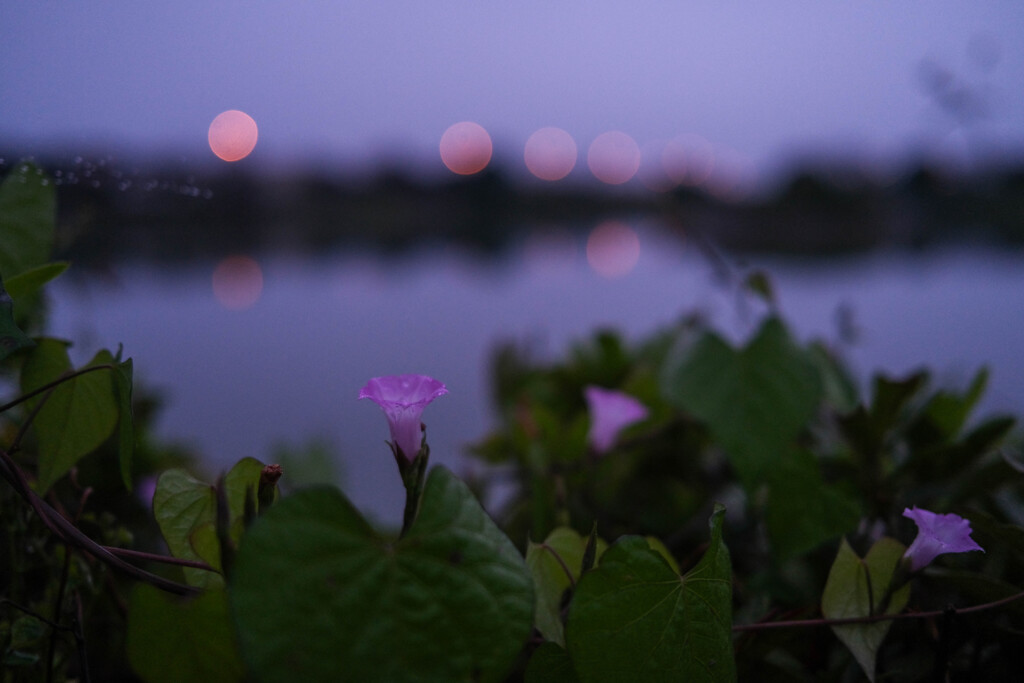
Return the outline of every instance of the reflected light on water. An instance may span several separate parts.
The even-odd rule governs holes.
[[[595,177],[602,182],[613,185],[622,184],[628,181],[636,174],[640,164],[640,151],[636,142],[628,134],[618,131],[608,131],[598,136],[591,144],[588,151],[588,166]]]
[[[224,308],[231,310],[243,310],[252,307],[260,298],[263,287],[263,276],[261,267],[253,258],[240,255],[233,255],[222,260],[216,267],[212,276],[212,288],[215,297]]]
[[[566,131],[556,127],[546,127],[538,130],[531,135],[525,144],[524,159],[527,167],[532,174],[541,179],[551,181],[559,180],[568,175],[575,166],[578,153],[577,146],[571,135]]]
[[[476,174],[486,168],[491,158],[493,149],[491,138],[485,129],[477,123],[467,121],[454,124],[445,131],[440,140],[440,154],[443,162],[448,169],[457,174],[464,175]]]
[[[248,156],[253,150],[256,144],[258,136],[257,126],[253,118],[243,112],[235,110],[228,110],[215,117],[209,128],[208,137],[210,148],[216,156],[225,161],[232,162],[240,160]]]
[[[624,276],[633,270],[639,258],[640,250],[639,238],[634,230],[623,223],[616,221],[607,221],[598,225],[588,236],[586,251],[588,263],[595,272],[606,278],[616,278]]]

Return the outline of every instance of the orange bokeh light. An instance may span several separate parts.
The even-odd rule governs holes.
[[[587,260],[592,269],[600,275],[608,279],[621,277],[632,271],[638,261],[640,252],[640,243],[636,232],[627,225],[617,221],[607,221],[597,226],[588,236],[586,248]]]
[[[532,174],[541,179],[551,181],[557,181],[567,176],[575,166],[578,154],[577,146],[571,135],[564,130],[554,127],[546,127],[538,130],[531,135],[525,144],[524,159],[527,167]]]
[[[591,144],[588,151],[588,165],[594,176],[604,183],[613,185],[622,184],[630,180],[636,173],[639,168],[641,155],[637,143],[628,134],[618,131],[608,131],[598,136]]]
[[[440,140],[440,153],[443,162],[448,169],[457,174],[464,175],[470,175],[482,171],[488,164],[491,158],[493,149],[491,139],[486,130],[477,123],[467,121],[454,124],[445,131]]]
[[[260,298],[263,288],[263,274],[259,264],[252,258],[235,254],[224,259],[216,266],[212,276],[212,288],[215,297],[222,306],[230,310],[242,310],[252,307]]]
[[[245,158],[252,152],[257,142],[258,134],[257,126],[253,118],[243,112],[236,110],[228,110],[215,117],[209,128],[208,137],[210,148],[216,156],[225,161],[232,162]]]

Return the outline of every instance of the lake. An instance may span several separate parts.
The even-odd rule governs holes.
[[[483,437],[491,424],[487,360],[495,342],[512,339],[529,342],[549,359],[561,355],[572,340],[584,337],[598,326],[614,327],[634,340],[698,308],[732,339],[739,340],[755,328],[762,309],[751,299],[739,306],[734,278],[726,282],[702,253],[636,225],[634,262],[602,264],[595,247],[559,231],[525,242],[501,261],[475,257],[453,248],[436,248],[401,257],[338,253],[311,260],[279,254],[258,259],[263,288],[256,288],[253,303],[214,296],[214,262],[162,271],[145,264],[124,264],[103,277],[67,274],[52,285],[51,334],[76,340],[73,358],[82,363],[100,347],[115,349],[120,342],[135,364],[137,381],[160,391],[169,400],[157,433],[196,446],[213,472],[247,455],[266,460],[274,443],[302,444],[312,436],[325,437],[338,449],[345,493],[359,506],[380,520],[400,520],[403,492],[389,449],[385,418],[373,403],[356,399],[360,387],[372,376],[413,372],[431,375],[445,382],[451,391],[425,411],[433,459],[458,470],[471,465],[460,453],[465,444]],[[1024,253],[965,249],[914,253],[888,253],[807,261],[757,257],[746,261],[772,275],[782,311],[800,337],[839,341],[838,310],[851,314],[860,336],[845,352],[862,380],[877,369],[900,374],[921,366],[934,368],[940,381],[962,387],[983,363],[994,371],[983,409],[1022,412],[1024,406]]]

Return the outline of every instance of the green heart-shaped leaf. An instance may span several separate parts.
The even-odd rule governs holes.
[[[532,582],[521,555],[482,509],[467,487],[446,469],[437,466],[428,475],[419,515],[405,537],[395,540],[377,534],[338,489],[323,487],[308,489],[282,499],[254,523],[242,540],[229,590],[244,658],[260,681],[500,681],[530,634],[534,601]]]
[[[26,404],[30,410],[40,406],[33,422],[37,437],[39,452],[38,489],[44,493],[81,458],[101,445],[113,432],[118,416],[118,409],[109,370],[96,370],[64,381],[51,390],[33,398]],[[23,392],[28,393],[59,378],[72,370],[67,351],[68,343],[59,340],[40,338],[23,365],[21,383]],[[102,350],[85,367],[112,364],[114,359],[108,351]]]
[[[715,437],[727,451],[748,491],[753,490],[770,474],[775,463],[775,453],[790,444],[813,415],[819,400],[821,388],[819,376],[807,354],[793,343],[782,321],[773,317],[768,319],[747,346],[737,351],[715,333],[704,334],[675,367],[669,369],[663,384],[666,396],[679,407],[707,423]]]
[[[767,520],[770,537],[779,556],[787,558],[847,531],[860,515],[857,503],[823,482],[818,464],[812,454],[796,447],[797,437],[814,414],[822,395],[822,381],[811,354],[794,343],[781,319],[767,318],[755,337],[742,349],[734,349],[712,332],[702,336],[677,365],[670,367],[663,384],[666,396],[679,407],[706,422],[714,436],[727,453],[749,495],[767,488]]]
[[[190,585],[206,588],[222,586],[220,548],[216,533],[216,494],[213,486],[197,479],[183,469],[172,469],[164,472],[158,480],[153,500],[154,515],[170,551],[176,558],[205,562],[218,571],[184,568],[184,576]],[[228,502],[231,540],[236,544],[241,538],[246,490],[253,489],[252,496],[254,500],[263,464],[254,458],[242,458],[225,476],[224,483]]]
[[[711,543],[700,563],[681,578],[658,551],[652,549],[645,538],[633,536],[622,537],[603,554],[600,566],[583,576],[578,585],[570,609],[566,635],[568,650],[576,672],[582,682],[619,682],[692,681],[714,683],[736,680],[731,635],[731,568],[728,550],[722,540],[721,528],[724,508],[717,505],[711,520]]]
[[[883,601],[889,598],[883,613],[894,614],[901,612],[909,600],[910,587],[907,583],[888,597],[890,583],[906,548],[894,539],[882,537],[869,551],[864,559],[859,558],[844,538],[830,572],[822,597],[822,613],[829,619],[867,616],[883,612]],[[875,679],[877,652],[890,628],[891,621],[833,626],[832,630],[849,649],[872,683]]]

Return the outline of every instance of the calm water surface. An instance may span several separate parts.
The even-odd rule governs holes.
[[[752,330],[760,313],[755,301],[738,306],[735,286],[720,279],[705,258],[642,233],[640,258],[632,272],[612,280],[599,276],[587,263],[582,245],[566,241],[527,245],[504,262],[481,261],[452,250],[436,250],[403,259],[343,255],[315,262],[278,256],[262,260],[264,281],[261,298],[247,310],[225,310],[210,287],[214,264],[165,273],[137,265],[119,268],[112,278],[83,281],[68,277],[54,284],[51,334],[74,338],[78,363],[100,348],[124,344],[125,354],[134,358],[138,380],[161,391],[169,401],[158,432],[198,447],[212,471],[248,455],[267,460],[273,443],[299,444],[318,434],[337,446],[347,494],[368,513],[391,522],[399,519],[403,493],[386,440],[385,418],[374,404],[355,397],[370,376],[410,372],[430,374],[447,383],[451,393],[432,404],[425,415],[434,460],[458,469],[468,465],[460,453],[464,445],[483,436],[491,423],[487,361],[494,343],[511,338],[530,342],[553,358],[598,326],[612,326],[634,340],[694,309],[704,311],[721,330],[737,341]],[[962,386],[982,363],[994,370],[985,410],[1024,411],[1024,255],[985,251],[947,252],[920,255],[890,254],[800,264],[777,259],[749,260],[773,276],[783,312],[801,338],[819,337],[838,342],[837,310],[848,309],[859,332],[859,341],[846,352],[862,378],[877,369],[899,374],[923,365],[936,369],[940,380]]]

